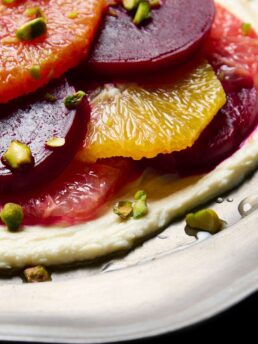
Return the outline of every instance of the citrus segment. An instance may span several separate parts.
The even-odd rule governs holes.
[[[2,103],[19,96],[33,91],[45,84],[52,78],[57,78],[70,68],[77,65],[86,56],[102,15],[104,0],[38,0],[36,1],[19,1],[11,6],[0,4],[0,57],[0,102]],[[44,17],[46,21],[47,29],[46,33],[34,39],[23,41],[16,37],[16,31],[39,15]],[[32,11],[38,7],[41,11]],[[76,16],[71,16],[70,13],[76,13]]]
[[[175,73],[170,77],[161,77],[162,84],[156,83],[151,85],[135,84],[105,85],[101,88],[96,90],[89,97],[92,108],[92,112],[84,147],[79,154],[79,159],[86,161],[95,161],[100,158],[117,156],[130,157],[137,160],[144,157],[151,158],[160,153],[169,153],[173,151],[179,151],[188,147],[192,146],[201,133],[225,102],[225,93],[211,66],[204,62],[195,67],[185,68],[184,73]]]

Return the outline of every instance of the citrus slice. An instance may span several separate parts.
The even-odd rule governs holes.
[[[161,153],[169,153],[182,150],[193,145],[203,130],[213,118],[226,101],[225,93],[211,66],[204,62],[196,66],[184,70],[184,74],[180,73],[167,77],[161,76],[162,84],[158,83],[146,86],[139,84],[103,85],[105,86],[96,90],[89,97],[92,108],[91,118],[83,149],[79,153],[79,159],[86,161],[95,161],[100,158],[118,156],[129,157],[138,160],[144,157],[151,158]]]
[[[19,96],[33,91],[45,84],[52,78],[56,78],[72,67],[77,65],[86,55],[88,51],[101,17],[104,4],[104,0],[62,0],[58,1],[54,0],[39,0],[35,1],[18,1],[10,5],[0,4],[0,57],[0,102],[3,103]],[[36,20],[41,20],[43,17],[47,27],[45,33],[36,38],[27,40],[22,40],[23,35],[16,36],[16,31],[31,21]]]
[[[208,55],[208,57],[211,62],[215,62],[220,65],[224,64],[225,65],[236,68],[239,71],[246,75],[251,74],[255,81],[256,86],[258,87],[258,36],[250,24],[243,22],[225,9],[219,5],[217,5],[217,11],[214,23],[213,24],[210,37],[207,41],[205,48],[205,51]]]
[[[132,160],[128,159],[107,159],[92,165],[87,165],[76,162],[72,162],[62,175],[52,182],[38,190],[31,192],[27,192],[17,195],[8,195],[6,199],[1,198],[1,206],[7,202],[14,202],[19,204],[23,207],[24,215],[23,223],[30,225],[49,225],[53,224],[61,226],[78,224],[89,220],[95,218],[105,202],[110,199],[113,195],[130,181],[139,176],[140,171],[136,167]]]

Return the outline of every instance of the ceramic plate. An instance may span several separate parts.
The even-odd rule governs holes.
[[[208,318],[224,310],[258,289],[258,232],[257,227],[258,209],[258,171],[247,179],[241,186],[207,205],[213,207],[227,223],[227,229],[212,237],[203,233],[199,234],[198,238],[187,236],[184,230],[184,221],[180,220],[172,224],[158,235],[140,244],[132,251],[97,262],[77,266],[52,269],[52,283],[32,284],[23,284],[20,278],[8,276],[0,278],[0,340],[9,340],[51,342],[96,343],[113,342],[131,339],[143,338],[176,330]],[[237,11],[245,6],[252,10],[253,3],[257,7],[257,1],[238,0],[235,7]],[[253,195],[251,202],[242,203],[242,217],[239,212],[239,205],[244,198]],[[224,3],[233,2],[228,0]]]

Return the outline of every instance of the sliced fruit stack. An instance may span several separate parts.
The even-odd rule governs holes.
[[[126,183],[136,177],[144,165],[183,175],[207,171],[234,152],[257,125],[258,119],[257,77],[258,73],[257,50],[257,36],[248,23],[243,23],[218,5],[214,22],[215,7],[213,0],[173,0],[151,1],[143,0],[109,1],[108,5],[99,0],[83,1],[39,1],[3,2],[0,8],[2,30],[1,34],[0,103],[1,112],[0,125],[2,136],[0,150],[2,158],[0,167],[1,203],[14,202],[22,205],[24,213],[24,223],[70,225],[91,219],[97,215],[101,205]],[[80,65],[65,77],[42,88],[51,78],[56,78],[82,61]],[[93,43],[93,38],[105,9],[106,13]],[[36,93],[23,97],[40,88]]]

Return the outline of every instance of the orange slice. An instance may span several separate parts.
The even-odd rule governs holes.
[[[165,82],[162,77],[163,83],[150,86],[135,84],[105,85],[101,88],[96,90],[89,96],[92,109],[91,119],[83,148],[79,153],[78,158],[83,161],[96,161],[97,159],[117,156],[130,157],[137,160],[144,157],[151,158],[161,153],[169,153],[182,150],[193,145],[203,130],[210,122],[226,101],[225,93],[211,66],[204,62],[198,65],[186,70],[182,76],[182,72],[169,78],[169,82]]]
[[[2,103],[19,96],[33,91],[45,84],[52,78],[57,78],[70,68],[75,66],[86,56],[101,18],[102,12],[105,5],[105,0],[39,0],[35,1],[17,1],[11,5],[0,4],[0,103]],[[16,30],[29,21],[34,19],[37,14],[32,9],[39,8],[47,23],[47,33],[31,41],[21,41],[16,38]]]

